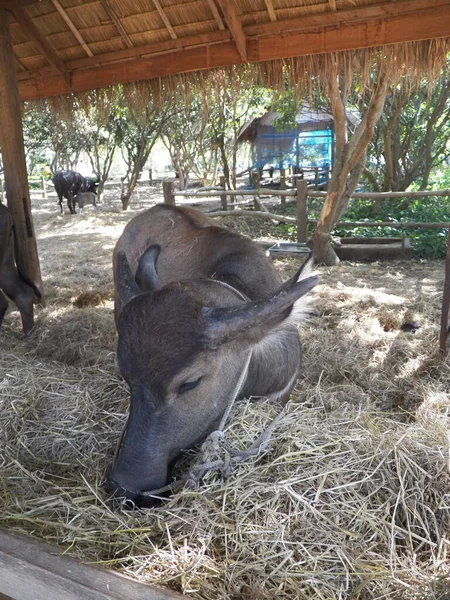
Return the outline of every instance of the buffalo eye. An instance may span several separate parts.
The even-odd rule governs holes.
[[[179,386],[178,392],[180,395],[184,393],[197,387],[202,379],[201,375],[198,379],[191,381],[184,382],[184,383]]]

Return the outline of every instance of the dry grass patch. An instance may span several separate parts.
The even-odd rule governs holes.
[[[198,489],[182,489],[158,509],[132,512],[113,507],[103,485],[127,411],[128,392],[116,369],[110,260],[114,243],[130,216],[105,209],[73,217],[56,215],[40,206],[34,208],[48,305],[38,311],[37,325],[27,340],[21,337],[17,312],[9,312],[0,331],[0,426],[0,525],[57,543],[82,560],[121,570],[142,581],[167,585],[200,600],[275,599],[448,599],[450,507],[449,463],[450,363],[436,351],[444,263],[435,261],[363,265],[347,263],[333,269],[318,268],[321,278],[311,321],[303,328],[304,360],[300,380],[265,452],[237,467],[227,479],[211,472]],[[280,409],[263,402],[241,401],[235,407],[227,429],[228,444],[241,450],[249,447]],[[399,329],[405,318],[414,312],[422,326],[415,334]],[[286,277],[296,269],[295,260],[276,261]],[[195,458],[191,453],[182,459],[177,471],[184,471]],[[80,309],[72,304],[79,297],[95,299]]]

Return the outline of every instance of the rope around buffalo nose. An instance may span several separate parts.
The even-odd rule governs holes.
[[[252,353],[250,353],[236,386],[235,391],[222,417],[218,429],[209,434],[201,446],[197,462],[188,473],[164,487],[155,490],[140,492],[140,496],[160,498],[161,494],[184,487],[192,489],[198,488],[201,480],[208,474],[218,471],[226,479],[237,465],[254,456],[258,456],[266,450],[272,436],[273,431],[285,413],[285,408],[271,421],[267,427],[250,447],[245,450],[237,450],[230,447],[225,438],[224,428],[247,375]],[[212,459],[221,454],[225,455],[223,459]]]
[[[230,447],[226,443],[224,431],[220,430],[213,431],[206,439],[201,447],[197,464],[193,466],[189,472],[185,475],[165,486],[156,490],[140,492],[141,496],[149,496],[157,498],[162,494],[168,491],[173,491],[183,486],[193,489],[199,487],[199,483],[207,474],[219,471],[225,479],[231,474],[234,467],[253,456],[258,456],[266,450],[272,436],[273,431],[279,422],[285,414],[285,407],[281,412],[275,417],[252,445],[247,450],[237,450]],[[223,459],[212,460],[208,460],[211,456],[216,456],[221,450],[225,455]]]

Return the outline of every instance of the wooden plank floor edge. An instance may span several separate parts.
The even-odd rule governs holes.
[[[20,534],[0,529],[0,598],[9,596],[15,600],[108,600],[189,600],[187,597],[166,589],[137,582],[121,574],[107,570],[99,566],[82,564],[76,559],[63,555],[61,549],[32,539]]]

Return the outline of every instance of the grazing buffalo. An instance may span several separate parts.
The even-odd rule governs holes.
[[[114,250],[115,314],[118,336],[118,361],[120,370],[131,390],[130,412],[126,429],[109,476],[108,487],[114,496],[124,498],[139,506],[151,506],[151,500],[140,492],[161,488],[168,482],[170,465],[183,449],[188,449],[204,439],[218,423],[231,399],[237,396],[263,396],[283,403],[287,400],[296,380],[300,361],[300,343],[296,325],[304,317],[307,301],[302,297],[317,283],[317,276],[310,276],[310,262],[284,285],[263,248],[247,238],[217,225],[215,221],[194,209],[158,205],[134,217],[125,228]]]
[[[1,325],[8,306],[8,302],[4,294],[6,294],[16,305],[20,311],[24,333],[26,334],[33,328],[33,304],[38,302],[41,298],[41,294],[35,285],[30,281],[20,274],[16,266],[15,257],[15,249],[14,226],[12,215],[5,205],[0,204],[0,325]]]
[[[87,179],[77,172],[69,170],[61,170],[56,173],[52,180],[59,200],[58,205],[63,213],[62,200],[64,196],[67,200],[67,204],[71,214],[76,214],[74,197],[81,192],[91,192],[95,194],[98,183],[92,180]]]
[[[96,199],[96,194],[91,191],[86,192],[79,192],[74,198],[73,200],[74,206],[77,202],[81,212],[85,206],[89,204],[97,208]]]

